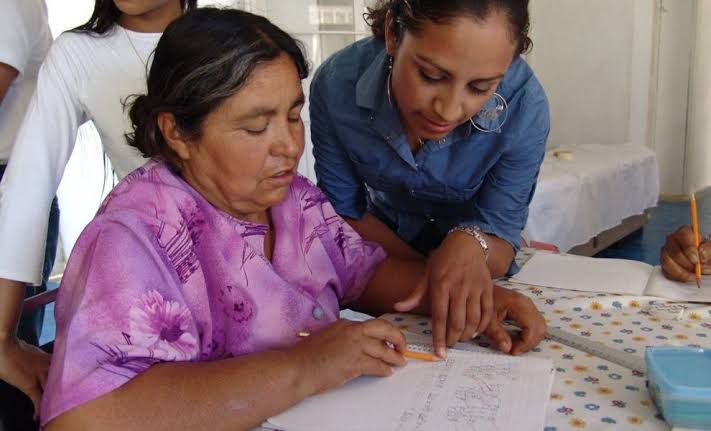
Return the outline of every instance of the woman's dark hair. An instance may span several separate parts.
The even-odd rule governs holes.
[[[99,34],[103,34],[113,26],[119,19],[121,12],[116,6],[113,0],[95,0],[95,4],[93,13],[89,20],[84,24],[73,29],[72,32],[87,32]],[[197,0],[180,0],[182,10],[185,12],[197,8]]]
[[[405,32],[418,33],[422,28],[422,24],[426,21],[431,21],[437,23],[444,23],[456,17],[467,15],[479,20],[484,20],[493,12],[503,12],[508,16],[513,38],[517,43],[517,53],[522,54],[528,51],[532,45],[529,33],[530,22],[528,8],[529,0],[380,0],[372,7],[368,7],[364,16],[375,38],[384,38],[386,18],[389,11],[393,19],[393,29],[398,42]]]
[[[148,77],[146,95],[131,96],[129,117],[132,123],[133,132],[126,135],[129,144],[139,149],[144,157],[162,156],[177,169],[177,156],[165,141],[157,123],[158,113],[165,112],[173,114],[178,128],[185,136],[196,139],[201,136],[203,122],[206,116],[217,108],[244,85],[256,67],[273,60],[284,53],[293,61],[302,80],[308,75],[308,66],[300,44],[285,32],[263,17],[246,12],[232,9],[200,8],[187,13],[169,24],[158,43]]]

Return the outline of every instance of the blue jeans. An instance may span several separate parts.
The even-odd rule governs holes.
[[[41,293],[47,290],[47,281],[52,269],[56,255],[59,229],[59,218],[60,214],[57,200],[55,196],[52,202],[49,217],[48,229],[42,278],[42,284],[39,286],[27,286],[25,296],[28,297]],[[18,328],[18,337],[31,344],[38,346],[44,317],[44,306],[34,311],[25,313],[21,317]],[[0,180],[4,174],[7,165],[0,164]]]

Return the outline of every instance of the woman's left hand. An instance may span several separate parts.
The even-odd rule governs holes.
[[[493,283],[483,250],[477,240],[464,232],[456,231],[446,236],[443,242],[428,258],[425,275],[409,297],[395,304],[395,309],[400,312],[407,312],[422,304],[428,296],[432,319],[433,345],[438,356],[442,357],[446,356],[446,346],[451,346],[461,340],[467,340],[484,331],[488,326],[493,314]]]
[[[538,344],[544,337],[546,333],[546,321],[531,299],[521,293],[498,286],[494,286],[495,315],[485,333],[500,351],[516,355],[527,352]],[[517,336],[513,336],[503,326],[504,320],[514,321],[521,331]]]

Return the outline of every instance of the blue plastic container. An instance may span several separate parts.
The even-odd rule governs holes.
[[[648,388],[655,403],[667,422],[672,426],[702,429],[711,429],[711,350],[691,347],[648,347],[645,353],[648,378]]]

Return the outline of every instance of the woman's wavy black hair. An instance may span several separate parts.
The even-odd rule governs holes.
[[[429,21],[437,23],[443,23],[460,16],[470,16],[483,21],[493,12],[499,11],[505,13],[509,20],[512,37],[517,44],[517,54],[522,54],[529,51],[532,45],[529,35],[530,20],[528,8],[529,0],[380,0],[372,7],[368,7],[364,16],[375,38],[384,38],[386,18],[389,12],[393,20],[393,29],[398,42],[405,32],[416,33],[420,31],[424,22]]]
[[[307,78],[309,68],[300,43],[264,17],[233,9],[199,8],[185,14],[168,25],[157,46],[147,82],[147,94],[131,96],[127,102],[133,132],[126,134],[128,143],[141,151],[144,157],[162,156],[173,168],[178,168],[178,157],[167,144],[157,123],[158,115],[162,112],[172,113],[179,131],[194,139],[201,136],[204,119],[230,97],[241,89],[258,66],[272,61],[283,54],[289,57],[294,64],[301,79]]]

